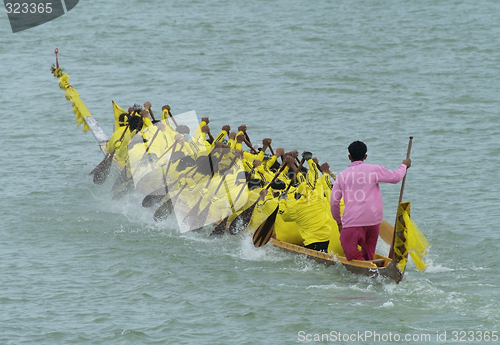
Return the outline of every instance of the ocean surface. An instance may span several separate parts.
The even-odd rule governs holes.
[[[500,110],[500,1],[282,1],[160,1],[81,1],[71,12],[46,24],[13,35],[5,12],[0,10],[0,121],[2,149],[0,155],[0,344],[276,344],[331,343],[367,344],[393,342],[426,343],[497,343],[500,330],[499,204]],[[414,136],[411,161],[403,199],[412,201],[412,217],[431,244],[427,271],[421,274],[411,262],[400,285],[389,279],[357,276],[338,265],[329,268],[270,246],[254,249],[249,238],[241,236],[210,238],[207,231],[180,233],[172,220],[156,224],[152,210],[141,207],[142,196],[136,192],[119,201],[112,201],[111,186],[117,172],[102,186],[94,185],[88,173],[104,158],[93,137],[76,126],[72,109],[50,72],[56,46],[59,50],[59,61],[85,103],[109,137],[113,131],[112,99],[124,108],[150,100],[157,115],[164,104],[169,104],[174,114],[195,110],[199,117],[209,117],[213,134],[227,123],[234,128],[244,123],[253,142],[271,136],[274,148],[309,150],[336,173],[348,166],[347,146],[356,139],[368,144],[368,162],[395,169],[405,157],[409,136]],[[393,222],[400,189],[398,185],[382,185],[386,221]],[[379,242],[378,251],[386,255],[389,246]]]

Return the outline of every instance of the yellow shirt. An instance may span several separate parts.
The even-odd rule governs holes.
[[[297,223],[299,232],[304,240],[304,245],[306,246],[312,243],[329,241],[330,239],[333,225],[329,217],[330,212],[323,200],[323,197],[319,195],[316,191],[308,189],[298,200],[283,199],[279,201],[280,207],[280,213],[282,213],[284,221],[294,221]]]

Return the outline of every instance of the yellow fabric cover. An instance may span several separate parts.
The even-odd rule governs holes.
[[[129,113],[126,111],[115,103],[116,102],[112,101],[113,110],[115,123],[115,130],[119,128],[119,116],[123,113]]]
[[[404,221],[404,225],[398,220],[397,227],[399,232],[404,227],[404,236],[406,239],[406,249],[404,253],[400,252],[399,248],[404,245],[404,244],[398,235],[395,239],[395,246],[394,250],[397,255],[405,256],[405,254],[410,254],[411,257],[419,271],[424,272],[428,265],[424,259],[428,252],[429,242],[410,217],[409,213],[410,211],[410,207],[409,203],[405,211],[400,205],[398,208],[398,218],[401,215]],[[397,265],[398,269],[404,271],[408,259],[404,257]]]
[[[87,124],[84,120],[84,117],[91,117],[91,114],[81,99],[78,93],[72,86],[68,81],[70,75],[64,74],[59,78],[59,86],[62,90],[66,91],[65,95],[66,99],[72,102],[73,110],[75,114],[77,127],[78,126],[83,123],[83,131],[85,132],[91,130]]]

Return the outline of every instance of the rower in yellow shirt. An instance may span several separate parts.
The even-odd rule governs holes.
[[[335,223],[329,215],[328,206],[324,199],[324,195],[320,189],[314,189],[310,187],[310,180],[307,182],[299,183],[294,197],[290,198],[289,194],[283,196],[279,202],[279,211],[285,221],[296,221],[299,232],[304,240],[304,247],[319,251],[328,252],[329,248],[329,243],[332,236],[332,232],[338,231],[335,227]],[[304,152],[303,157],[306,161],[311,162],[310,169],[314,168],[312,158],[311,152]]]
[[[106,146],[106,150],[108,153],[115,152],[115,155],[119,164],[125,167],[127,159],[127,150],[119,150],[124,140],[125,133],[124,132],[128,130],[128,119],[129,113],[122,113],[119,117],[118,128],[112,135],[109,140]],[[125,143],[124,147],[128,146]]]

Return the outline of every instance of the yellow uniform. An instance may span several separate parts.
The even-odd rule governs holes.
[[[303,245],[304,241],[299,231],[298,224],[294,221],[286,221],[283,217],[283,211],[280,209],[277,214],[274,226],[275,235],[277,240],[288,243],[299,245]],[[256,220],[256,228],[265,221],[270,214],[274,211],[279,204],[277,198],[272,197],[268,194],[264,201],[259,201],[253,216]]]
[[[106,151],[109,153],[115,152],[115,155],[120,165],[125,166],[127,159],[126,154],[127,156],[127,150],[120,150],[121,145],[122,146],[124,138],[124,131],[128,129],[125,125],[117,129],[112,135],[106,146]],[[124,144],[125,148],[128,144]],[[120,143],[120,138],[122,140]],[[123,139],[122,137],[123,134]]]
[[[312,243],[329,241],[333,229],[333,225],[329,217],[329,210],[323,200],[323,197],[317,192],[306,187],[301,190],[304,194],[297,200],[282,199],[279,203],[280,207],[280,211],[285,221],[294,221],[297,223],[299,232],[304,240],[304,245],[306,246]]]

